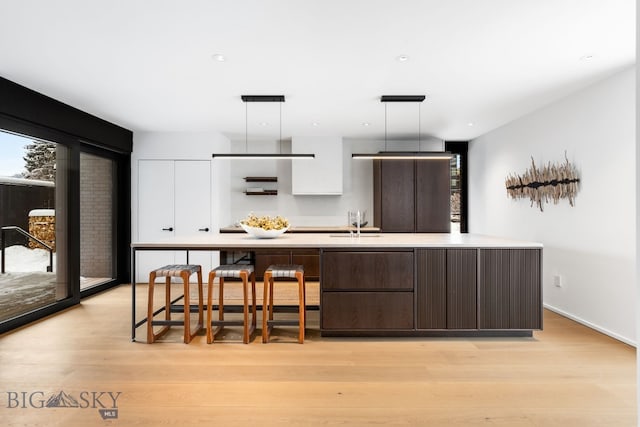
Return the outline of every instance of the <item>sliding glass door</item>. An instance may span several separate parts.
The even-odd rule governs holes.
[[[110,282],[115,278],[114,232],[117,225],[114,221],[115,193],[114,181],[116,173],[116,162],[112,159],[92,154],[81,152],[80,157],[80,291]]]
[[[63,300],[70,296],[68,268],[68,183],[69,149],[63,145],[0,131],[0,323],[7,321]]]

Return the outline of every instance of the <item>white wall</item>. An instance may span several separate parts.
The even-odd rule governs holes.
[[[635,67],[618,74],[473,140],[469,148],[469,232],[496,235],[542,242],[544,246],[544,304],[548,307],[628,343],[636,343],[635,313],[636,287],[636,176],[635,113]],[[539,166],[548,161],[563,162],[565,149],[569,160],[580,170],[581,186],[573,208],[565,199],[557,205],[547,203],[543,213],[526,199],[515,201],[507,197],[503,179],[510,173],[522,173],[531,165],[531,155]],[[553,275],[561,275],[562,288],[553,287]]]
[[[294,226],[342,226],[347,224],[347,210],[366,210],[368,224],[373,225],[373,175],[372,160],[352,160],[351,153],[376,152],[384,149],[384,141],[378,141],[343,139],[343,148],[342,159],[336,159],[336,166],[341,165],[343,169],[343,194],[339,196],[295,196],[291,194],[291,160],[228,160],[231,170],[231,210],[230,215],[232,222],[238,221],[251,212],[260,215],[285,215]],[[275,142],[255,141],[249,143],[249,152],[279,152],[280,148]],[[246,196],[243,192],[246,187],[278,188],[278,196]],[[387,141],[387,150],[417,150],[418,146],[416,141]],[[247,176],[278,176],[278,184],[247,183],[242,179]],[[421,150],[442,150],[442,141],[426,137],[421,145]],[[245,152],[244,140],[232,144],[237,152]],[[290,145],[283,143],[282,152],[290,152]]]
[[[132,205],[132,237],[134,241],[138,239],[137,222],[137,180],[138,172],[137,168],[138,160],[143,159],[201,160],[212,161],[212,183],[211,187],[212,213],[212,231],[217,232],[220,226],[229,223],[229,174],[228,163],[215,161],[210,156],[215,152],[229,152],[229,139],[217,132],[135,132],[133,140],[133,150],[131,159]]]

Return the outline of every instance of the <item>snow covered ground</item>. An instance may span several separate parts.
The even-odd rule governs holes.
[[[49,252],[44,249],[31,249],[18,245],[5,248],[6,262],[5,266],[6,274],[0,274],[0,321],[12,318],[55,302],[56,274],[46,272],[49,262]],[[55,270],[55,252],[53,264]]]
[[[6,259],[5,264],[5,272],[46,272],[49,265],[49,252],[44,249],[30,249],[24,246],[18,245],[10,246],[5,249],[5,255]],[[56,255],[54,252],[53,257],[53,266],[55,272],[56,259]],[[2,256],[0,252],[0,261]]]

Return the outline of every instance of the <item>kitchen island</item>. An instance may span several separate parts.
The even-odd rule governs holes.
[[[135,264],[137,252],[162,250],[207,251],[316,250],[320,259],[320,328],[322,336],[531,336],[533,330],[542,330],[542,244],[471,234],[403,233],[366,233],[359,237],[344,233],[287,233],[275,239],[257,239],[245,234],[223,234],[149,242],[132,242],[132,339],[135,340],[135,329],[147,320],[137,320],[135,309]]]

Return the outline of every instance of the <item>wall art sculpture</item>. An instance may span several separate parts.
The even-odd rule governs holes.
[[[535,204],[543,211],[544,203],[548,203],[551,199],[556,205],[561,198],[567,198],[571,206],[574,206],[574,200],[579,188],[579,184],[580,180],[575,166],[569,162],[565,153],[565,160],[562,164],[549,163],[540,169],[535,164],[532,156],[531,161],[531,166],[523,175],[511,174],[506,178],[505,183],[507,193],[512,199],[527,198],[531,199],[531,206]]]

